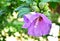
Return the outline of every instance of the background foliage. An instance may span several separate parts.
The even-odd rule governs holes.
[[[29,12],[33,12],[33,11],[45,14],[49,19],[51,19],[52,22],[57,24],[60,25],[59,21],[58,23],[58,18],[60,15],[60,0],[0,0],[0,39],[2,36],[2,40],[1,38],[0,41],[5,41],[6,36],[10,36],[12,35],[16,36],[13,34],[17,32],[21,34],[23,33],[28,34],[26,33],[27,31],[28,30],[24,29],[21,28],[24,22],[19,20],[21,20],[21,17],[22,19],[24,14],[28,14]]]

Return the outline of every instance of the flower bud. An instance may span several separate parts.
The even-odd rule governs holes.
[[[46,3],[40,2],[39,5],[40,9],[43,9],[44,8],[44,4]]]
[[[33,2],[33,6],[37,6],[37,3],[35,2]]]
[[[32,6],[33,11],[39,12],[39,8],[36,6]]]

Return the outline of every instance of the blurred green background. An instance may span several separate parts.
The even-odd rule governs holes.
[[[24,14],[28,14],[30,12],[34,12],[32,11],[42,13],[46,15],[52,22],[53,23],[54,23],[59,26],[60,26],[60,0],[0,0],[0,41],[7,41],[6,38],[11,37],[15,37],[14,40],[16,37],[17,41],[28,41],[28,39],[31,41],[40,41],[38,37],[33,37],[28,35],[27,33],[27,29],[23,29],[22,26],[24,24],[23,20],[23,16]],[[58,36],[59,36],[59,35],[58,34]]]

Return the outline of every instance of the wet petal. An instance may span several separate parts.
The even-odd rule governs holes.
[[[47,24],[51,24],[51,21],[43,14],[39,15],[43,18],[44,22],[49,23]]]
[[[27,17],[25,15],[24,18],[24,22],[25,22],[22,28],[28,28],[29,27],[31,23]]]
[[[45,35],[49,34],[51,28],[51,24],[46,23],[43,21],[41,21],[39,25],[40,26],[40,30],[41,30],[43,35]]]
[[[34,15],[33,12],[30,14],[25,15],[26,18],[31,22],[32,22],[41,15],[39,14],[34,12]]]
[[[28,28],[28,34],[32,36],[34,36],[34,29],[33,25],[34,27],[34,22],[30,24],[33,24],[29,26],[31,27]]]
[[[24,15],[24,19],[25,25],[24,23],[23,28],[28,28],[33,21],[41,15],[33,12],[31,12],[35,14],[30,14]]]
[[[24,23],[23,27],[21,28],[28,28],[30,26],[30,22],[28,23]]]
[[[29,28],[28,29],[28,34],[32,36],[42,36],[42,33],[39,26],[39,22],[36,26],[35,24],[35,20],[32,24],[32,26],[31,24]]]
[[[25,24],[24,23],[23,28],[28,28],[28,34],[32,36],[41,36],[44,35],[42,36],[49,34],[51,28],[51,24],[52,24],[50,20],[43,14],[38,13],[34,12],[30,13],[32,14],[28,14],[24,16],[24,20]]]

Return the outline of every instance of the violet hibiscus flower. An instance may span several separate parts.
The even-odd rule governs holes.
[[[28,14],[24,15],[24,22],[25,22],[22,28],[27,28],[28,30],[28,34],[32,36],[43,36],[49,34],[51,28],[51,24],[52,24],[50,20],[43,14],[38,13],[34,12],[31,12],[31,14]]]

